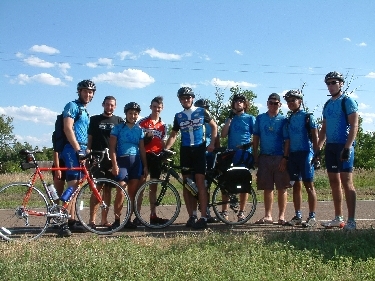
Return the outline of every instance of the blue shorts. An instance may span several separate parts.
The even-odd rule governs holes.
[[[349,160],[347,161],[341,161],[340,158],[341,151],[342,151],[345,145],[346,144],[328,143],[327,142],[325,149],[325,160],[327,172],[336,173],[344,172],[348,172],[351,173],[353,169],[354,161],[354,148],[353,145],[350,149],[350,153]]]
[[[75,151],[71,145],[70,144],[66,144],[62,152],[61,153],[61,157],[62,159],[65,163],[65,167],[70,168],[76,167],[80,167],[80,165]],[[67,170],[66,173],[66,181],[68,182],[73,180],[77,180],[81,179],[84,175],[81,171],[77,171]],[[86,150],[87,146],[81,146],[81,150]]]
[[[131,156],[118,157],[117,160],[117,164],[119,168],[119,173],[116,177],[116,181],[124,181],[128,184],[129,180],[135,179],[139,180],[142,174],[142,164],[141,160],[140,155],[129,155]]]
[[[311,161],[313,157],[313,153],[309,151],[299,151],[295,152],[290,152],[289,155],[289,159],[287,165],[287,167],[291,182],[292,181],[298,181],[309,182],[313,182],[314,174],[314,167],[311,163]]]

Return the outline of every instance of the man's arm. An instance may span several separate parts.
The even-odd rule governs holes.
[[[74,119],[70,117],[65,117],[64,120],[64,132],[67,138],[67,139],[72,146],[75,151],[79,151],[80,150],[80,146],[76,139],[75,134],[73,128],[74,123]]]
[[[321,130],[320,129],[318,140],[318,150],[321,150],[326,139],[326,121],[327,120],[323,119]],[[316,152],[315,150],[314,152]]]
[[[165,148],[168,149],[170,149],[173,145],[176,140],[178,132],[173,130],[172,130],[166,142]]]
[[[355,139],[357,135],[358,130],[359,116],[357,112],[355,112],[349,115],[348,116],[348,122],[350,126],[350,128],[347,140],[345,144],[345,148],[349,148],[352,146]]]
[[[211,128],[211,140],[209,145],[207,146],[207,150],[208,152],[212,152],[214,150],[215,146],[216,137],[214,136],[217,136],[217,127],[216,123],[212,118],[208,123]]]

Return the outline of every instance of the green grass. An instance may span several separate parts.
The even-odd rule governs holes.
[[[375,280],[375,274],[375,237],[375,230],[369,229],[348,233],[342,231],[274,232],[254,233],[209,232],[161,237],[135,237],[99,238],[95,236],[67,239],[43,238],[34,242],[21,244],[11,243],[0,243],[0,275],[3,280],[172,280],[336,280]]]

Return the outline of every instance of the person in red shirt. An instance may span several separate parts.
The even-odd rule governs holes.
[[[144,131],[145,135],[144,140],[147,162],[149,170],[150,179],[159,179],[162,171],[161,169],[162,165],[161,158],[156,155],[160,154],[163,151],[167,137],[167,127],[161,119],[160,114],[163,109],[163,97],[159,96],[152,99],[150,107],[151,111],[150,115],[139,120],[137,123]],[[154,204],[150,204],[150,224],[163,224],[167,222],[167,219],[159,218],[156,214],[156,207]],[[150,202],[155,202],[156,198],[157,184],[153,185],[150,185],[150,192],[149,196]],[[144,177],[140,180],[139,187],[146,181],[146,177]],[[132,223],[139,225],[140,221],[136,217]]]

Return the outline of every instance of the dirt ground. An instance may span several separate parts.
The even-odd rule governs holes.
[[[264,207],[263,203],[258,203],[255,215],[246,223],[242,225],[236,226],[227,225],[220,222],[208,225],[208,229],[204,230],[195,230],[184,226],[188,218],[186,210],[183,205],[181,209],[180,215],[172,225],[163,229],[150,229],[142,226],[134,230],[125,229],[108,236],[103,235],[99,237],[117,237],[121,236],[134,237],[172,237],[179,235],[198,233],[204,231],[220,232],[227,231],[234,233],[248,232],[253,233],[271,232],[274,231],[278,232],[283,231],[310,231],[300,226],[293,227],[287,226],[281,226],[276,223],[278,219],[278,208],[276,202],[273,206],[273,215],[274,225],[255,225],[254,222],[264,216]],[[375,223],[375,201],[369,200],[357,201],[356,215],[357,229],[367,229],[372,228]],[[324,230],[320,223],[333,219],[334,215],[333,206],[333,202],[329,201],[318,201],[316,216],[318,221],[318,225],[312,229],[317,230]],[[293,202],[288,202],[285,220],[290,220],[294,215]],[[72,237],[81,238],[85,236],[93,236],[97,235],[86,231],[86,233],[74,233]],[[50,237],[56,235],[56,230],[49,229],[40,239]],[[305,201],[302,206],[302,212],[305,220],[308,213],[308,207]],[[344,200],[343,205],[344,219],[347,215],[346,204]]]

